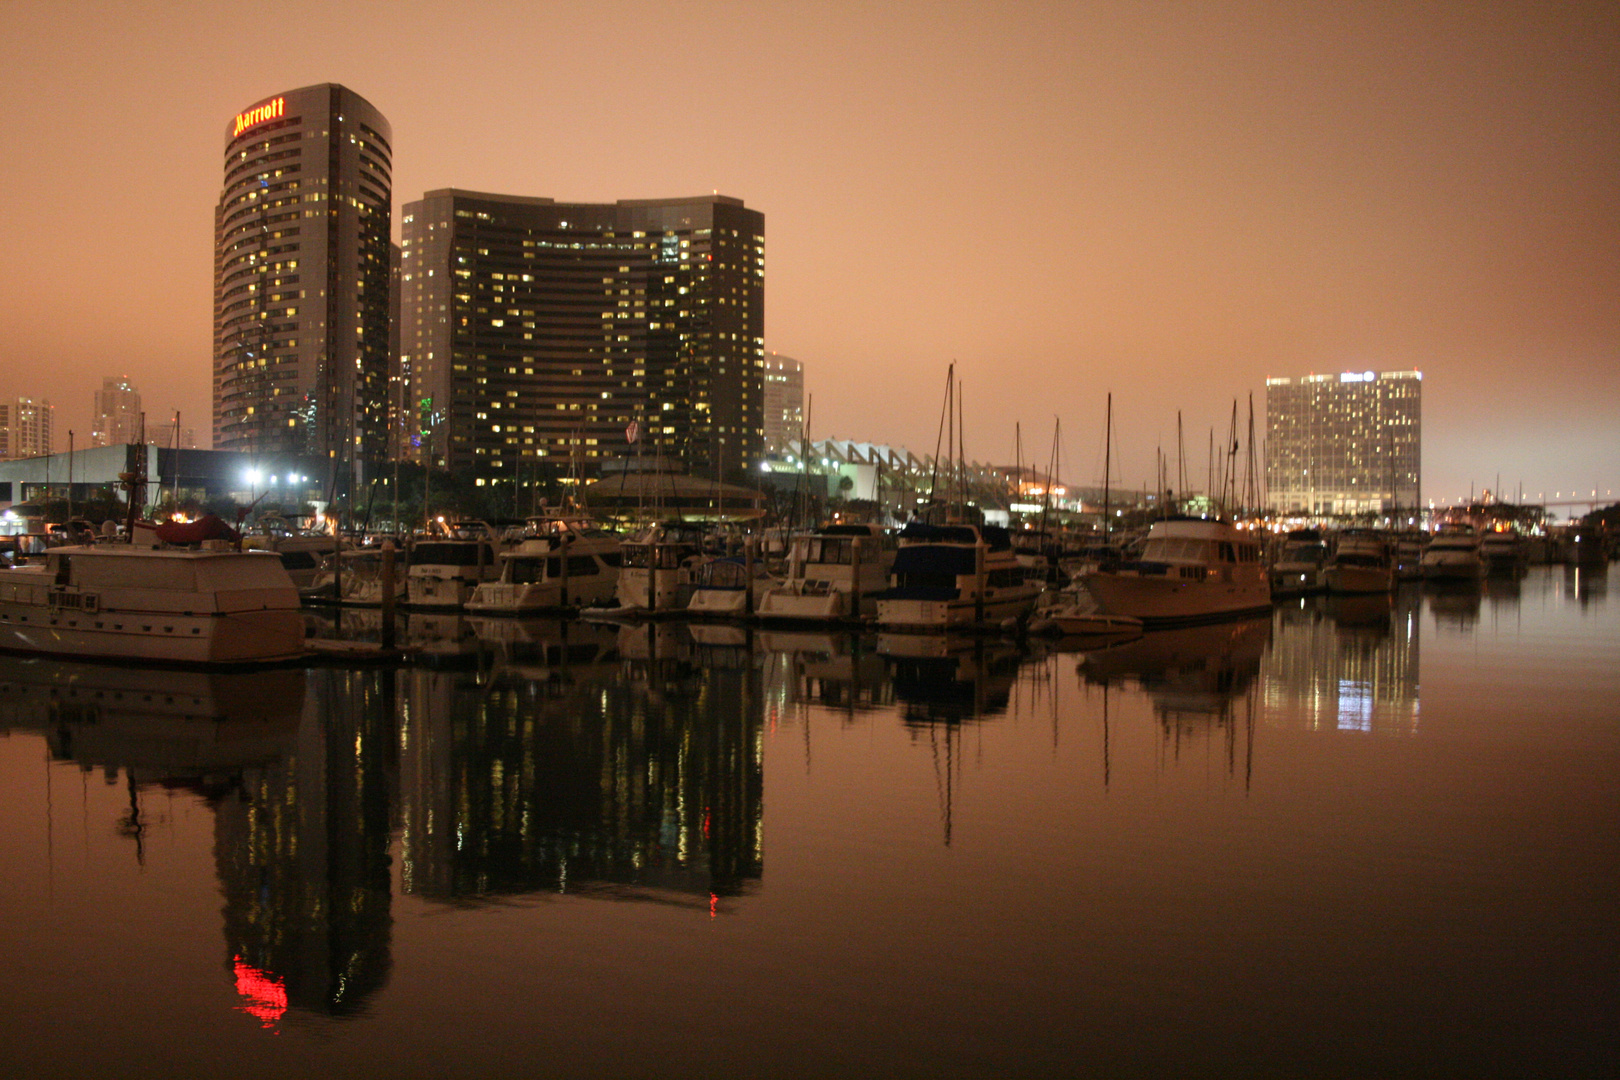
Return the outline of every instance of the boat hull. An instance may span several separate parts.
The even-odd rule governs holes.
[[[684,610],[690,601],[693,589],[689,571],[682,567],[659,568],[625,567],[620,570],[616,592],[616,598],[621,607],[649,612],[664,612]]]
[[[1257,569],[1247,580],[1191,579],[1169,576],[1140,575],[1128,571],[1095,573],[1084,578],[1084,585],[1105,613],[1139,618],[1145,625],[1217,621],[1270,610],[1271,599],[1266,579]]]
[[[60,548],[56,573],[44,569],[10,570],[0,577],[0,650],[83,659],[190,665],[235,665],[284,661],[304,655],[304,624],[296,590],[274,556],[233,553],[139,552]],[[193,585],[204,577],[214,580],[215,586]]]
[[[1425,580],[1436,581],[1478,581],[1486,575],[1487,568],[1484,562],[1477,556],[1452,559],[1425,559],[1421,566],[1422,576]]]
[[[298,610],[276,610],[209,615],[177,615],[107,611],[99,620],[58,618],[40,622],[21,623],[7,616],[6,605],[0,602],[0,649],[12,652],[87,659],[199,665],[223,665],[268,663],[295,659],[305,654],[303,617]]]
[[[1336,594],[1373,594],[1390,592],[1394,585],[1394,572],[1389,568],[1331,566],[1325,572],[1328,592]]]
[[[798,621],[837,621],[851,618],[848,594],[835,589],[817,590],[784,585],[770,589],[760,598],[757,614],[763,620]],[[869,600],[866,605],[875,612],[875,604]]]
[[[1321,591],[1325,588],[1321,567],[1311,566],[1293,567],[1279,564],[1270,571],[1270,588],[1273,596],[1290,595],[1305,595]]]
[[[583,605],[607,603],[612,600],[616,587],[616,580],[583,580],[570,583],[565,592],[563,582],[559,579],[538,583],[520,584],[489,582],[477,586],[465,606],[468,611],[485,614],[529,614],[572,610]]]
[[[1006,620],[1023,618],[1033,611],[1038,593],[1033,585],[986,597],[981,608],[977,600],[970,598],[929,599],[881,598],[877,601],[877,622],[884,627],[907,628],[937,628],[1000,624]]]

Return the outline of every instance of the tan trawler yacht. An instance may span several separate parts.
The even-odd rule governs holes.
[[[298,592],[279,557],[270,551],[241,551],[239,533],[211,515],[193,523],[137,524],[130,541],[49,548],[43,562],[0,572],[0,649],[82,659],[206,665],[249,664],[293,659],[304,653],[304,628]]]
[[[1214,621],[1270,609],[1270,585],[1257,540],[1222,519],[1172,518],[1152,523],[1140,558],[1086,574],[1082,582],[1105,613],[1137,617],[1146,625]]]

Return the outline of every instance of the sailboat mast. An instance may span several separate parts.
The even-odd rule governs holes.
[[[1107,396],[1107,403],[1105,417],[1105,468],[1103,510],[1104,525],[1103,534],[1106,545],[1111,531],[1110,508],[1111,446],[1112,441],[1111,430],[1111,391]]]
[[[948,421],[951,416],[952,388],[954,384],[954,361],[948,367],[945,400],[945,406],[941,416],[938,432],[936,436],[936,447],[930,479],[930,490],[929,499],[930,503],[937,501],[939,468],[941,459],[942,441],[946,436]],[[945,453],[950,454],[949,443],[944,443]]]

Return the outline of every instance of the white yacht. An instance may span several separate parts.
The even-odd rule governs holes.
[[[833,621],[876,617],[877,604],[875,594],[886,588],[897,550],[880,526],[869,524],[830,524],[810,534],[794,537],[789,548],[786,579],[765,592],[759,600],[757,613],[761,619]]]
[[[622,544],[622,561],[616,593],[617,604],[623,609],[640,612],[667,612],[684,610],[690,601],[696,565],[702,558],[705,536],[702,527],[682,522],[667,522],[652,526]]]
[[[1395,571],[1389,543],[1384,537],[1370,530],[1350,530],[1341,534],[1323,573],[1328,592],[1336,594],[1360,594],[1389,593],[1395,586]]]
[[[1452,525],[1444,527],[1430,542],[1425,550],[1420,563],[1424,580],[1477,581],[1486,575],[1487,565],[1481,546],[1481,538],[1473,527],[1468,525]]]
[[[1086,574],[1082,581],[1106,614],[1134,616],[1147,625],[1222,619],[1270,609],[1269,578],[1260,556],[1260,545],[1253,537],[1222,520],[1175,518],[1152,523],[1140,559]]]
[[[59,547],[48,550],[43,563],[0,571],[0,649],[85,659],[209,665],[248,664],[288,660],[304,654],[304,624],[297,591],[280,559],[271,552],[238,551],[235,540],[212,540],[192,548],[123,543]]]
[[[442,536],[426,536],[413,539],[409,548],[409,567],[407,573],[407,603],[413,607],[442,610],[459,610],[464,607],[478,585],[494,579],[499,570],[497,555],[507,545],[491,526],[481,522],[459,522],[446,525]]]
[[[750,614],[750,598],[762,595],[778,582],[767,574],[763,562],[753,562],[742,556],[728,555],[701,559],[692,566],[692,585],[686,609],[689,614],[701,616],[742,617]]]
[[[1318,592],[1326,585],[1323,574],[1330,552],[1317,529],[1299,529],[1288,532],[1280,551],[1270,570],[1270,587],[1273,596],[1289,594],[1304,594]]]
[[[556,519],[545,524],[540,535],[526,537],[513,548],[497,553],[497,578],[477,584],[465,606],[472,613],[529,614],[610,603],[616,591],[621,561],[621,538],[582,519]]]
[[[1033,610],[1040,590],[1019,565],[1006,528],[968,524],[936,525],[913,521],[902,530],[891,573],[891,586],[876,595],[877,622],[884,627],[940,628],[998,624],[1028,616]]]

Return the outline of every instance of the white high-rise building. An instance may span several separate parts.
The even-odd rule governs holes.
[[[803,437],[804,413],[804,376],[802,362],[774,353],[768,353],[764,360],[763,410],[765,447],[767,454],[780,454]]]
[[[43,456],[52,453],[53,433],[53,408],[48,401],[21,397],[0,402],[0,459]]]
[[[1416,371],[1367,372],[1267,379],[1266,402],[1267,415],[1266,474],[1268,503],[1275,511],[1311,514],[1358,514],[1418,507],[1421,496],[1421,373]]]
[[[90,437],[90,446],[106,446],[138,443],[141,439],[141,397],[126,377],[106,377],[101,389],[95,393],[94,422]]]

